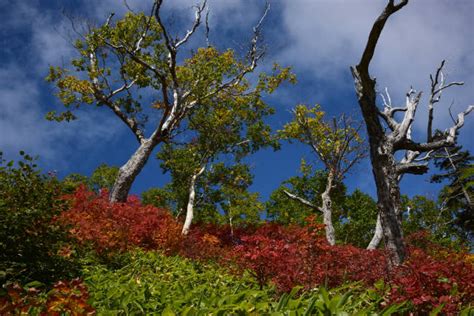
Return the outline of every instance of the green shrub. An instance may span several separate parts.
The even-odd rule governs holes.
[[[90,298],[89,302],[97,311],[98,315],[176,315],[260,315],[264,314],[287,315],[290,311],[295,315],[373,315],[388,315],[400,311],[400,306],[395,306],[378,313],[383,297],[377,289],[367,290],[358,284],[352,284],[329,292],[321,288],[300,295],[299,287],[277,299],[273,289],[267,287],[260,290],[255,280],[246,274],[240,277],[230,275],[224,270],[213,265],[200,263],[177,257],[167,257],[155,252],[136,251],[123,257],[122,266],[115,269],[103,266],[94,265],[84,268],[85,280],[88,287]]]
[[[167,257],[155,252],[146,252],[138,251],[125,256],[123,267],[114,270],[105,266],[94,265],[85,268],[84,275],[89,289],[91,305],[97,309],[99,314],[123,315],[134,314],[160,314],[166,310],[181,313],[195,311],[199,311],[206,314],[219,308],[228,311],[232,310],[245,312],[268,301],[272,291],[259,291],[254,280],[245,274],[242,278],[228,275],[223,270],[215,266],[202,264],[178,257]]]
[[[55,216],[62,210],[63,206],[58,197],[61,193],[61,186],[54,176],[41,174],[38,170],[33,158],[21,152],[22,159],[16,166],[13,161],[6,163],[0,152],[0,284],[13,280],[25,283],[34,280],[48,283],[66,277],[71,277],[74,273],[72,261],[66,258],[68,253],[66,232],[59,227],[54,221]]]

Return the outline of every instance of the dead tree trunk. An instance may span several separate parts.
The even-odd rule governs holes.
[[[431,76],[431,93],[428,105],[428,130],[427,141],[423,143],[414,142],[411,137],[411,128],[421,97],[421,93],[417,93],[412,89],[407,93],[405,107],[392,107],[390,96],[387,91],[387,99],[383,97],[384,104],[383,111],[379,109],[376,103],[376,83],[369,73],[369,66],[375,51],[378,40],[388,18],[407,4],[409,0],[403,0],[395,5],[394,0],[390,0],[373,25],[364,51],[358,65],[351,68],[355,83],[355,88],[359,103],[366,125],[369,138],[370,155],[377,191],[380,227],[376,228],[376,235],[371,242],[371,247],[376,247],[381,228],[385,245],[389,252],[389,262],[391,266],[400,264],[404,259],[406,254],[401,225],[400,193],[399,184],[401,176],[406,173],[423,174],[429,169],[426,163],[419,163],[430,158],[430,153],[435,150],[455,143],[458,130],[463,126],[465,115],[469,114],[474,107],[470,106],[463,112],[459,114],[453,126],[445,131],[438,139],[432,139],[432,127],[434,104],[439,102],[442,90],[455,85],[463,85],[459,81],[445,84],[442,72],[444,60],[434,76]],[[397,151],[405,151],[405,156],[400,162],[396,162],[395,155]],[[395,112],[404,112],[403,118],[400,123],[394,118]],[[421,153],[427,153],[424,157],[419,158]]]

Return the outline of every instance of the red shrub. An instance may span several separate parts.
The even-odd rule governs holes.
[[[466,257],[459,254],[454,253],[450,256],[446,256],[442,254],[441,258],[437,258],[420,249],[415,248],[411,248],[409,257],[394,273],[390,283],[392,288],[388,298],[390,303],[399,302],[408,300],[414,305],[416,310],[422,313],[427,313],[435,307],[444,304],[443,312],[449,314],[456,315],[462,306],[466,306],[474,301],[474,266],[466,260]]]
[[[109,203],[108,194],[104,189],[99,196],[81,186],[71,195],[65,197],[71,204],[69,209],[60,216],[59,220],[64,223],[72,225],[70,232],[81,242],[91,242],[99,252],[105,251],[124,250],[132,246],[138,246],[148,249],[161,247],[165,250],[175,247],[176,229],[178,225],[167,211],[150,206],[142,206],[137,197],[130,197],[126,203]]]
[[[297,285],[301,285],[308,289],[323,284],[330,286],[340,285],[346,281],[363,281],[368,284],[372,284],[379,279],[385,277],[384,259],[380,251],[369,251],[350,246],[330,246],[322,235],[322,227],[311,222],[307,227],[291,226],[285,227],[275,224],[266,224],[256,230],[254,234],[242,237],[242,244],[235,247],[230,256],[233,261],[243,268],[251,270],[261,285],[270,280],[274,283],[280,291],[287,291]]]

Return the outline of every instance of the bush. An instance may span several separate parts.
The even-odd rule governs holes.
[[[291,225],[287,226],[270,223],[259,226],[235,227],[232,236],[228,226],[210,225],[195,225],[187,236],[181,236],[181,225],[167,211],[150,206],[142,206],[137,198],[132,198],[126,203],[109,203],[106,191],[98,195],[80,187],[75,194],[66,197],[72,207],[60,217],[65,221],[74,225],[71,231],[81,242],[90,243],[102,254],[120,252],[136,247],[161,251],[167,255],[178,255],[200,261],[200,265],[210,261],[226,266],[239,274],[248,273],[254,277],[259,288],[265,290],[270,284],[274,284],[278,293],[288,293],[297,286],[307,291],[324,286],[331,288],[342,286],[348,282],[358,282],[370,292],[381,280],[385,286],[379,296],[383,298],[379,303],[379,308],[408,301],[413,311],[425,313],[439,307],[445,313],[456,313],[473,301],[474,270],[465,253],[453,251],[432,243],[422,234],[414,235],[410,238],[412,251],[405,264],[390,273],[387,268],[385,255],[382,251],[362,249],[348,245],[330,246],[324,237],[322,226],[310,217],[304,226]]]
[[[178,257],[167,257],[155,252],[137,251],[125,256],[122,268],[112,269],[102,266],[93,266],[85,269],[86,279],[90,293],[90,301],[99,314],[125,315],[129,314],[186,315],[287,315],[289,311],[296,315],[308,314],[313,315],[354,314],[371,315],[380,310],[379,304],[383,297],[372,290],[366,290],[358,284],[352,284],[341,288],[328,291],[321,287],[299,296],[300,288],[296,288],[278,298],[272,288],[266,287],[259,289],[255,280],[245,273],[242,277],[233,276],[215,265],[199,263]],[[400,310],[398,305],[384,311],[389,313],[378,315],[386,315]]]
[[[410,301],[414,310],[421,313],[427,313],[438,307],[444,314],[453,315],[457,315],[462,308],[468,306],[474,302],[474,267],[464,254],[456,253],[443,253],[436,256],[429,255],[426,251],[412,247],[410,250],[410,256],[394,273],[390,283],[391,287],[391,291],[388,296],[388,303],[396,303],[402,301]]]
[[[160,313],[166,310],[170,310],[177,313],[191,310],[198,311],[203,314],[217,308],[224,310],[228,308],[243,309],[256,306],[259,301],[268,301],[271,291],[257,291],[255,282],[248,276],[241,278],[228,275],[223,270],[212,265],[206,265],[178,257],[166,257],[155,252],[147,252],[137,251],[127,256],[123,267],[116,270],[101,266],[93,266],[85,269],[85,280],[88,285],[92,304],[99,313],[106,311],[113,314],[141,314]],[[236,302],[240,303],[234,306]]]
[[[50,283],[61,278],[70,277],[75,274],[74,262],[63,252],[67,247],[68,240],[66,232],[53,220],[62,210],[64,206],[57,198],[62,194],[60,183],[53,176],[41,174],[34,162],[35,159],[21,152],[23,158],[16,167],[13,161],[5,163],[0,152],[0,284],[13,280],[25,283],[34,280]]]
[[[74,194],[65,196],[64,200],[70,203],[69,209],[60,215],[59,222],[72,226],[70,232],[82,244],[90,244],[100,253],[105,254],[116,251],[123,251],[138,246],[147,249],[153,249],[159,247],[174,247],[171,241],[166,240],[176,234],[174,220],[167,211],[150,206],[142,206],[136,197],[130,197],[126,203],[109,203],[107,190],[102,190],[99,195],[89,190],[82,184],[76,190]]]
[[[45,286],[39,282],[33,282],[23,287],[17,284],[12,284],[5,287],[3,295],[0,295],[0,314],[5,315],[94,315],[94,309],[87,303],[88,295],[86,286],[79,279],[75,279],[69,282],[60,281],[55,283],[52,290],[39,289]]]
[[[306,227],[296,226],[283,226],[276,224],[266,224],[257,229],[253,234],[241,237],[242,243],[229,253],[229,259],[242,268],[251,270],[261,286],[265,285],[268,281],[272,281],[280,291],[287,292],[295,286],[303,286],[306,290],[322,285],[332,287],[341,285],[348,281],[362,281],[367,285],[373,285],[377,280],[385,278],[385,262],[383,253],[376,251],[370,251],[350,246],[330,246],[322,234],[322,226],[315,223],[314,219],[310,219]]]

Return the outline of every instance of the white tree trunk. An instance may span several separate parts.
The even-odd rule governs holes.
[[[120,168],[116,179],[113,187],[110,193],[110,202],[126,202],[128,194],[134,181],[136,177],[140,172],[143,168],[150,156],[152,152],[156,145],[156,142],[151,139],[146,140],[142,141],[139,147],[129,160]]]
[[[195,196],[196,195],[195,188],[197,178],[204,172],[205,168],[205,166],[203,166],[197,173],[192,176],[190,185],[189,190],[189,195],[187,207],[186,212],[186,216],[184,224],[182,230],[182,234],[186,236],[189,232],[192,221],[194,216],[194,212]]]
[[[380,215],[378,215],[377,218],[375,230],[374,234],[372,239],[367,247],[368,250],[372,250],[377,249],[383,237],[383,230],[381,222]]]
[[[322,201],[322,205],[320,209],[323,214],[323,220],[325,227],[326,236],[327,240],[330,245],[335,245],[335,230],[332,221],[332,203],[330,195],[332,188],[333,188],[334,174],[330,171],[328,174],[326,187],[324,192],[321,195]]]

